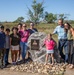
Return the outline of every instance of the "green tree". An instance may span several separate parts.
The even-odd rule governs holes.
[[[56,15],[52,13],[45,12],[45,19],[47,22],[48,23],[54,23],[57,19],[57,15]]]
[[[13,22],[19,23],[24,22],[24,17],[19,17]]]
[[[36,0],[33,0],[32,6],[32,10],[28,8],[28,13],[30,21],[31,21],[35,23],[39,22],[42,17],[43,19],[43,10],[44,12],[43,2],[39,3],[38,4]]]
[[[68,18],[69,14],[58,14],[57,17],[59,19],[63,19],[64,20]]]
[[[59,14],[59,18],[64,19],[66,18],[65,14]]]
[[[30,23],[30,20],[26,20],[26,23]]]

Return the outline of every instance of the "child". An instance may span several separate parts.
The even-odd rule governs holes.
[[[14,65],[15,65],[17,61],[17,56],[19,51],[20,45],[19,47],[20,43],[20,36],[18,32],[18,28],[17,27],[13,27],[12,30],[12,34],[10,35],[10,39],[11,51],[12,63]]]
[[[4,26],[0,26],[0,67],[2,70],[5,66],[3,65],[5,65],[4,62],[4,58],[5,50],[4,46],[5,42],[5,35],[4,30]]]
[[[6,66],[11,63],[8,62],[9,51],[10,47],[10,37],[9,32],[10,34],[10,29],[8,27],[5,32],[6,36],[5,41],[5,48],[6,50],[4,58],[5,63],[5,67]]]
[[[48,34],[46,39],[45,40],[44,45],[45,43],[46,49],[46,53],[47,51],[46,58],[45,62],[47,63],[49,55],[50,55],[50,56],[52,59],[52,66],[54,63],[54,49],[55,43],[52,39],[52,35],[50,34]]]

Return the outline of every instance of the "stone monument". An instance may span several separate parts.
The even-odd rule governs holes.
[[[43,48],[43,44],[46,37],[46,34],[43,32],[38,32],[31,34],[28,40],[28,50],[30,54],[31,59],[36,62],[41,62],[41,63],[45,62],[45,60],[46,50],[44,46]],[[54,53],[57,63],[58,61],[57,62],[58,59],[58,51],[56,47],[55,48],[55,55]],[[57,57],[56,58],[56,56],[57,56]]]

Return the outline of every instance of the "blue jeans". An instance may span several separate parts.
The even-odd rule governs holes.
[[[64,59],[66,63],[68,60],[68,40],[66,40],[60,39],[58,42],[58,48],[60,52],[60,57],[61,55],[62,59]],[[65,55],[64,56],[63,49],[64,48]]]
[[[73,64],[74,66],[74,53],[70,55],[71,59],[70,60],[70,64]]]
[[[69,53],[68,57],[69,56],[68,62],[70,63],[68,64],[72,64],[73,54],[74,54],[73,51],[74,49],[73,44],[73,40],[68,40],[69,44],[68,45]]]
[[[9,53],[9,49],[6,49],[4,57],[4,60],[5,64],[8,64],[8,59]]]
[[[22,56],[22,60],[26,60],[25,59],[27,48],[27,42],[20,42],[21,52]]]

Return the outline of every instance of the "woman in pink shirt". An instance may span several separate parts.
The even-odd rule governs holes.
[[[21,37],[21,41],[20,44],[21,48],[22,58],[23,62],[25,62],[25,59],[27,47],[27,43],[29,35],[29,31],[25,28],[27,27],[26,24],[23,24],[22,27],[22,29],[20,33]]]
[[[49,54],[52,59],[52,64],[54,64],[54,49],[55,43],[52,38],[52,35],[50,34],[48,34],[46,39],[45,39],[44,43],[46,47],[46,52],[47,52],[46,56],[46,60],[45,61],[47,65]]]

